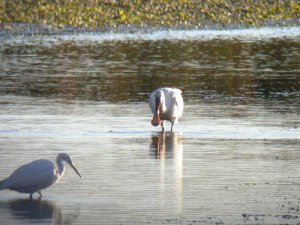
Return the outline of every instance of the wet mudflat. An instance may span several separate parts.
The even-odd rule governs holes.
[[[0,224],[7,224],[284,224],[298,224],[300,220],[300,155],[299,151],[300,135],[299,97],[300,93],[300,28],[274,29],[220,31],[158,32],[142,34],[91,34],[78,36],[62,35],[5,38],[0,45],[0,154],[0,179],[5,178],[17,167],[32,160],[41,158],[54,159],[59,152],[69,152],[82,176],[81,180],[69,167],[60,183],[46,190],[42,199],[29,200],[27,195],[6,191],[0,191]],[[160,86],[174,86],[182,89],[185,102],[184,115],[172,132],[161,133],[159,128],[150,126],[151,116],[147,101],[150,92]]]

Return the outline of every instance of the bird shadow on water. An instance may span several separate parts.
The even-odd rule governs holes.
[[[62,224],[66,224],[64,218],[62,211],[57,205],[49,201],[44,200],[40,199],[16,199],[5,202],[0,202],[0,211],[2,212],[9,211],[12,218],[8,219],[11,220],[22,221],[22,223],[37,223],[41,222],[45,223],[45,222],[58,225]]]

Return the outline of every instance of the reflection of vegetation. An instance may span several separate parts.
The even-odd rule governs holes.
[[[300,82],[299,69],[300,58],[299,53],[300,45],[298,41],[292,41],[274,40],[270,42],[240,42],[236,40],[190,41],[180,42],[160,40],[156,41],[126,42],[107,42],[82,45],[66,41],[53,46],[27,45],[5,45],[0,53],[4,76],[0,76],[0,93],[62,98],[67,99],[102,100],[111,102],[122,101],[147,101],[149,93],[158,87],[163,86],[179,87],[183,92],[185,100],[209,99],[229,97],[246,98],[299,99]]]
[[[16,23],[45,24],[54,27],[63,28],[67,26],[76,27],[96,28],[103,27],[112,27],[122,25],[149,26],[178,27],[203,27],[210,25],[217,24],[221,26],[232,25],[259,25],[270,22],[297,21],[300,16],[300,3],[296,0],[289,0],[285,1],[255,0],[240,1],[232,0],[205,0],[201,1],[193,0],[179,0],[175,1],[171,0],[22,0],[16,1],[0,0],[0,23],[5,23],[7,29],[12,28],[7,24]]]

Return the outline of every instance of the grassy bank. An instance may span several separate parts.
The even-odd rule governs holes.
[[[171,0],[18,0],[0,0],[0,22],[7,29],[12,29],[9,24],[16,23],[25,23],[42,25],[46,25],[51,28],[62,28],[69,27],[93,29],[107,27],[116,27],[126,25],[130,25],[140,27],[168,27],[177,28],[181,27],[190,28],[213,26],[223,27],[230,26],[258,26],[266,24],[282,24],[286,23],[295,24],[299,24],[300,12],[300,1],[296,0],[245,0],[241,1],[237,0],[179,0],[175,1]]]

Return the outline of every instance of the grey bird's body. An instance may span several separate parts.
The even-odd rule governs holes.
[[[1,181],[0,182],[0,190],[7,189],[13,190],[22,193],[29,193],[32,198],[33,193],[37,192],[42,197],[42,190],[47,188],[56,183],[61,179],[64,173],[65,169],[63,162],[67,162],[74,170],[80,177],[79,173],[73,164],[71,158],[68,154],[64,153],[59,153],[56,159],[57,168],[54,163],[50,161],[45,159],[41,159],[33,161],[20,167],[13,172],[9,177]]]

